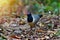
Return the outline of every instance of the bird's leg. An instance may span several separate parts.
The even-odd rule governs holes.
[[[32,22],[30,26],[31,30],[35,27],[35,26],[34,22],[33,24]]]
[[[30,27],[31,31],[34,26],[35,28],[35,24],[31,22],[30,24],[29,22]]]
[[[32,30],[32,26],[30,24],[30,30]]]

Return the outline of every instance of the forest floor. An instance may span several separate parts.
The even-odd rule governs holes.
[[[60,40],[60,16],[49,16],[51,17],[47,16],[42,17],[40,20],[39,20],[35,26],[34,28],[33,26],[32,30],[26,20],[26,18],[22,19],[24,18],[5,18],[1,19],[0,24],[0,35],[4,37],[8,40]]]

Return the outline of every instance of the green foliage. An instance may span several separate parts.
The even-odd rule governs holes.
[[[29,5],[32,4],[33,6],[33,7],[29,9],[33,12],[31,13],[40,13],[46,11],[48,12],[49,10],[53,11],[54,14],[58,15],[59,13],[60,8],[60,4],[59,0],[31,0],[33,1],[29,0],[25,0],[25,3]]]
[[[45,10],[49,11],[47,10],[53,10],[53,7],[51,6],[46,6]]]
[[[7,40],[5,38],[1,37],[0,36],[0,40]]]

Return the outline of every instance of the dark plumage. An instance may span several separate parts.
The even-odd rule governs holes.
[[[27,22],[29,23],[30,27],[34,27],[35,25],[43,15],[31,14],[31,12],[27,14]]]
[[[27,14],[27,20],[28,22],[32,22],[33,20],[32,14]]]
[[[27,15],[27,22],[29,23],[30,27],[35,27],[35,25],[43,15],[37,14],[32,14],[29,9],[31,7],[29,6],[25,6],[24,10],[23,11],[24,14]]]

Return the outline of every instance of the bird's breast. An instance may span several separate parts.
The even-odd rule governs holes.
[[[28,22],[32,22],[33,21],[33,17],[32,16],[28,16],[27,20]]]

